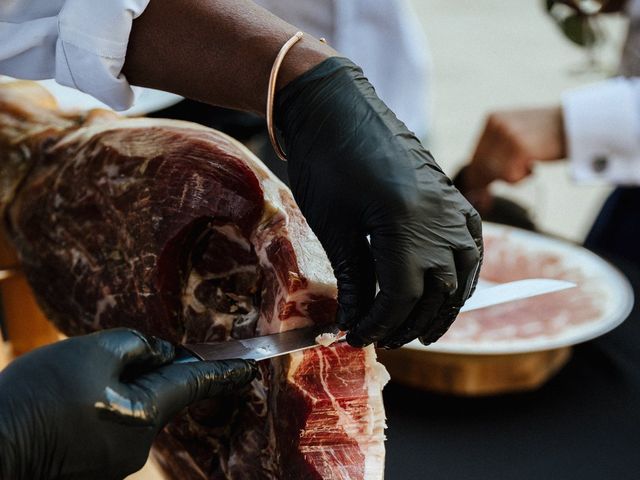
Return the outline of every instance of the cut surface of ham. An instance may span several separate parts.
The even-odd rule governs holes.
[[[245,147],[224,134],[191,123],[152,119],[122,119],[108,112],[60,114],[51,100],[28,84],[0,87],[0,205],[5,230],[20,255],[22,266],[45,313],[65,334],[74,335],[117,326],[131,327],[178,343],[217,341],[268,334],[333,321],[336,309],[336,285],[327,256],[299,211],[289,190]],[[169,479],[298,479],[373,480],[383,478],[385,422],[381,391],[388,378],[371,347],[357,350],[342,342],[261,363],[259,378],[242,392],[193,405],[159,435],[154,454]]]

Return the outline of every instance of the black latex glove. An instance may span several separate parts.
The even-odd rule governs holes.
[[[174,356],[174,348],[170,343],[126,329],[116,329],[67,340],[39,349],[16,360],[0,374],[0,479],[5,480],[78,479],[121,479],[142,467],[147,459],[154,436],[171,418],[191,403],[243,386],[256,375],[255,364],[238,360],[221,362],[200,362],[185,364],[170,364]]]
[[[475,286],[482,255],[481,221],[477,213],[455,188],[420,142],[377,96],[357,65],[344,58],[330,58],[281,89],[277,96],[276,117],[288,157],[288,172],[292,191],[309,224],[320,240],[332,263],[338,281],[339,325],[350,332],[346,338],[351,345],[360,346],[378,341],[378,346],[397,347],[418,337],[425,344],[433,342],[446,332]],[[376,276],[381,291],[375,295]],[[370,245],[365,238],[370,234]]]

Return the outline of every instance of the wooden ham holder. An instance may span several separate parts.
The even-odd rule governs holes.
[[[0,289],[3,311],[4,322],[11,346],[11,354],[15,356],[20,355],[40,346],[57,341],[59,337],[59,332],[46,318],[39,307],[24,274],[19,269],[15,269],[19,264],[17,254],[6,238],[4,231],[0,230]]]
[[[414,350],[407,348],[395,350],[378,350],[379,359],[387,368],[393,380],[401,384],[420,389],[445,394],[464,396],[484,396],[534,390],[540,387],[567,363],[571,355],[571,346],[545,351],[516,354],[492,355],[475,355],[442,353]]]

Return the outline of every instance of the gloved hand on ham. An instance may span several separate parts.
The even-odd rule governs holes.
[[[359,67],[345,58],[330,58],[281,89],[276,99],[276,121],[283,135],[292,191],[309,224],[327,252],[338,281],[339,325],[349,332],[347,340],[351,345],[362,346],[377,342],[378,346],[398,347],[418,337],[425,344],[432,343],[445,333],[475,286],[482,257],[482,237],[480,216],[453,185],[420,142],[379,98]],[[376,279],[380,290],[376,296]]]

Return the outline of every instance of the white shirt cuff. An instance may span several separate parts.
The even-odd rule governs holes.
[[[640,185],[640,84],[631,80],[617,78],[570,91],[564,94],[562,99],[565,131],[572,175],[576,181],[589,183],[603,181],[621,185]]]
[[[128,42],[133,20],[143,13],[150,0],[67,0],[58,16],[58,25],[59,35],[56,45],[55,79],[60,84],[72,87],[89,94],[117,110],[125,110],[133,104],[134,92],[124,76],[121,72],[125,61]]]

